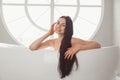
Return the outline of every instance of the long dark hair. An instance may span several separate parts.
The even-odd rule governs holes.
[[[78,69],[78,64],[77,59],[75,54],[72,59],[67,59],[63,58],[66,56],[64,55],[68,48],[69,48],[73,45],[71,45],[71,41],[73,33],[73,23],[70,17],[68,16],[62,16],[59,18],[64,18],[66,21],[66,25],[63,39],[62,40],[61,45],[59,50],[60,54],[59,61],[59,66],[58,66],[61,77],[61,78],[65,78],[64,77],[69,75],[71,73],[74,62],[76,62],[76,65]]]

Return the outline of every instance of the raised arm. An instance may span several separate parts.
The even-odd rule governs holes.
[[[38,50],[38,48],[43,47],[44,48],[50,45],[48,45],[49,41],[49,40],[44,42],[43,44],[43,41],[50,35],[48,33],[44,35],[43,36],[32,43],[29,47],[30,50]]]
[[[53,40],[48,40],[44,42],[43,42],[48,36],[49,38],[49,36],[54,34],[54,27],[55,23],[53,24],[52,25],[49,31],[41,37],[32,43],[29,47],[30,50],[36,50],[48,47],[48,46],[52,46],[52,44]]]

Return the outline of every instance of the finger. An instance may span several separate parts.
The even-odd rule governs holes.
[[[55,28],[54,27],[56,23],[53,23],[51,26],[51,28]]]
[[[65,58],[66,59],[69,54],[69,52],[68,54],[66,51],[64,59]]]
[[[71,61],[74,55],[73,53],[71,56]]]
[[[71,52],[67,53],[67,54],[66,58],[69,59],[70,58],[72,53]]]
[[[70,53],[67,57],[67,59],[70,59],[71,55]]]
[[[71,56],[68,56],[68,59],[72,59],[72,58],[74,54],[72,50],[69,54]]]
[[[64,55],[66,55],[68,51],[66,51]]]
[[[65,52],[65,56],[66,54],[71,52],[72,51],[68,50]]]
[[[58,22],[53,23],[56,24]]]
[[[64,55],[65,55],[65,59],[70,57],[69,54],[70,56],[73,52],[71,48],[67,48],[70,49],[66,51]]]
[[[66,51],[65,55],[65,59],[69,56],[70,52],[68,51]]]
[[[53,26],[58,22],[55,22],[50,25]]]
[[[67,55],[67,50],[64,55],[65,60]]]

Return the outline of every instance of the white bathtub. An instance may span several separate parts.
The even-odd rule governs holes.
[[[7,45],[3,46],[4,45],[0,46],[0,80],[60,80],[58,70],[57,72],[58,58],[58,53],[52,50],[45,50],[47,49],[36,51],[31,51],[28,49],[23,47]],[[79,64],[79,68],[77,71],[73,71],[71,75],[65,78],[64,80],[112,80],[114,79],[117,66],[118,62],[118,48],[114,46],[110,46],[112,47],[105,47],[98,49],[88,50],[84,51],[80,51],[77,55],[78,60]]]

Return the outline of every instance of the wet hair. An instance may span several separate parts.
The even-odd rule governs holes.
[[[62,16],[59,18],[64,18],[66,21],[66,25],[63,39],[62,39],[59,51],[60,52],[59,63],[58,67],[60,75],[61,75],[61,78],[65,78],[64,77],[69,75],[71,73],[73,66],[74,62],[76,62],[76,65],[78,69],[78,62],[75,54],[72,59],[67,59],[63,58],[66,56],[64,55],[68,48],[69,48],[73,45],[71,45],[71,41],[73,33],[73,23],[70,17],[68,16]]]

